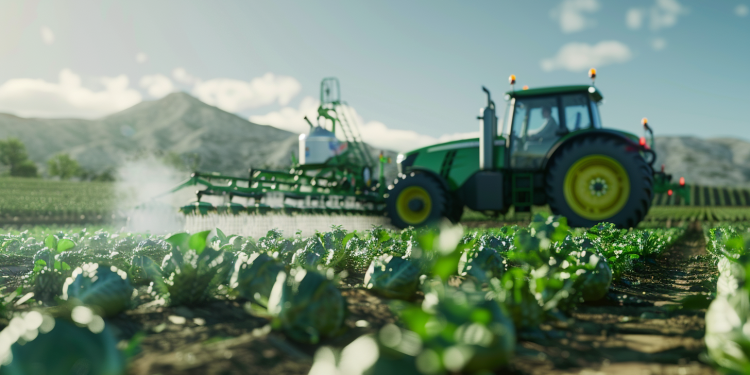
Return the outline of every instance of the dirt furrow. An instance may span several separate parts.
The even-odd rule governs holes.
[[[685,297],[707,293],[711,290],[715,268],[699,256],[705,254],[705,243],[702,231],[694,226],[682,240],[658,258],[639,262],[632,273],[626,275],[624,281],[615,283],[606,301],[594,304],[585,304],[572,313],[568,321],[542,326],[542,338],[523,338],[519,340],[517,357],[512,366],[515,373],[522,374],[715,374],[715,370],[698,359],[704,351],[705,310],[687,310],[681,308],[681,300]]]

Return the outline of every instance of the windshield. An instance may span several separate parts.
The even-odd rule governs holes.
[[[598,102],[591,101],[590,103],[591,111],[593,118],[593,120],[594,128],[601,129],[602,127],[599,112],[599,105],[602,101]]]

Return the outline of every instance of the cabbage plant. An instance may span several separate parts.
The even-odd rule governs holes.
[[[734,294],[720,294],[710,305],[705,315],[706,329],[705,341],[709,357],[726,373],[735,374],[745,374],[750,373],[750,334],[746,328],[750,323],[750,299],[747,291],[743,290]]]
[[[172,250],[164,259],[161,268],[148,257],[139,254],[133,258],[132,269],[133,273],[145,278],[153,283],[152,288],[155,293],[168,300],[170,305],[180,305],[191,306],[203,304],[211,300],[216,293],[219,285],[227,279],[227,268],[231,266],[231,258],[226,255],[224,251],[214,249],[205,245],[209,231],[205,231],[188,236],[183,233],[176,234],[165,240],[173,245]]]
[[[265,306],[267,306],[269,296],[277,278],[278,273],[284,270],[283,265],[269,255],[261,253],[254,253],[249,256],[241,253],[235,263],[229,285],[239,293],[243,298],[260,303]]]
[[[384,255],[375,259],[365,273],[364,284],[367,288],[384,297],[389,298],[407,300],[412,298],[415,294],[419,287],[420,271],[412,262],[401,257],[389,255]]]
[[[477,247],[463,253],[458,264],[458,271],[459,275],[472,277],[481,282],[487,282],[491,279],[501,277],[505,271],[505,260],[501,254],[496,250],[492,248],[479,245],[478,249]]]
[[[14,317],[0,334],[0,341],[4,343],[0,349],[0,374],[19,375],[54,374],[77,374],[82,373],[104,375],[125,375],[126,365],[124,357],[117,348],[117,340],[105,324],[104,320],[86,307],[80,306],[73,309],[68,318],[55,318],[42,312],[32,311]]]
[[[165,268],[171,271],[164,277],[165,293],[163,289],[161,294],[168,294],[170,305],[182,305],[191,306],[203,304],[211,300],[216,293],[218,287],[226,278],[226,269],[231,265],[226,262],[224,252],[205,247],[200,253],[196,250],[190,249],[183,254],[175,248],[171,254],[164,260]]]
[[[63,289],[62,299],[70,301],[76,304],[81,304],[93,307],[103,316],[108,317],[118,314],[131,306],[134,289],[128,278],[127,273],[112,266],[108,267],[93,263],[86,263],[72,271],[72,276],[67,279]]]
[[[433,356],[431,373],[446,371],[458,373],[469,373],[493,371],[508,364],[514,354],[516,337],[514,326],[502,307],[496,301],[487,298],[486,293],[477,290],[469,285],[459,288],[450,286],[443,282],[433,280],[425,284],[425,298],[421,306],[412,306],[402,310],[400,314],[406,328],[420,337],[423,345],[417,357]],[[394,351],[406,354],[414,350],[412,345],[404,345],[390,337],[385,329],[379,334],[382,345]],[[405,337],[410,336],[403,331],[398,336]]]
[[[293,340],[305,343],[316,344],[323,338],[334,336],[343,330],[346,311],[345,301],[332,278],[333,271],[329,272],[330,278],[318,272],[306,270],[302,268],[294,268],[287,274],[283,272],[279,273],[269,298],[268,310],[275,318],[274,324]]]

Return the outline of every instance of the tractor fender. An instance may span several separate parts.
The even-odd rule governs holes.
[[[435,172],[431,170],[421,167],[411,167],[407,173],[407,174],[414,173],[423,173],[429,175],[439,182],[442,187],[446,193],[450,193],[451,191],[449,187],[448,183],[442,176]]]
[[[622,141],[636,149],[643,150],[643,147],[639,144],[626,136],[621,132],[608,129],[597,129],[593,130],[577,133],[556,143],[548,152],[545,156],[542,167],[546,172],[549,161],[552,160],[561,149],[565,145],[572,141],[594,136],[605,137],[612,139],[617,139]],[[655,153],[654,155],[654,161],[655,159]],[[650,149],[649,151],[653,153]]]

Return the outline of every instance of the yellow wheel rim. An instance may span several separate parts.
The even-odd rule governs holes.
[[[396,207],[398,215],[405,223],[415,225],[424,222],[429,216],[432,206],[431,198],[428,192],[424,188],[417,186],[411,186],[404,189],[397,198],[396,203]],[[423,201],[420,210],[414,210],[409,207],[409,202],[416,199]]]
[[[564,195],[567,203],[575,213],[586,219],[593,220],[601,220],[609,218],[620,212],[627,202],[630,194],[630,181],[627,173],[619,162],[609,157],[601,155],[591,155],[581,159],[571,166],[566,174],[564,184]]]

